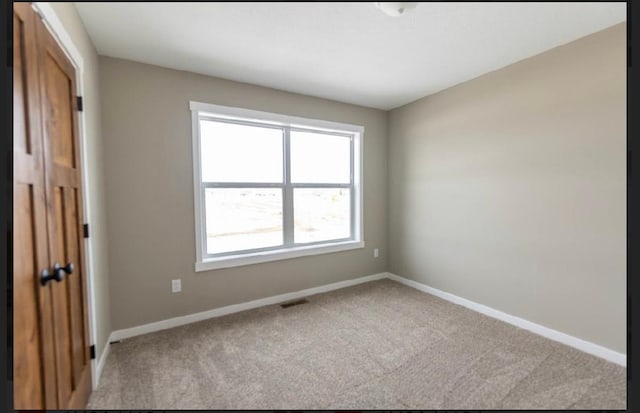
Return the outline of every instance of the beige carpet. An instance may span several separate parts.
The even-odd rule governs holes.
[[[134,338],[112,345],[98,389],[91,396],[88,409],[480,409],[626,409],[626,369],[389,280],[381,280],[309,297],[309,303],[284,309],[276,305],[248,311]]]

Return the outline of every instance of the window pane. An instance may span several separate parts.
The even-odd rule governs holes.
[[[211,254],[241,250],[261,248],[280,245],[283,243],[282,213],[282,192],[280,188],[271,189],[205,188],[207,245],[207,252]]]
[[[340,188],[321,189],[313,188],[294,188],[294,233],[295,243],[304,243],[346,238],[350,237],[350,188]]]
[[[283,133],[281,129],[277,129],[201,120],[200,125],[201,147],[201,160],[202,182],[282,182],[283,170]]]
[[[350,150],[351,142],[349,137],[330,135],[312,132],[291,131],[290,137],[291,147],[291,170],[292,182],[297,183],[350,183],[350,162],[351,154]]]

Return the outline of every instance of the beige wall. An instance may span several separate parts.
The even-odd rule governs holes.
[[[93,265],[93,275],[95,295],[96,329],[97,337],[96,348],[97,354],[101,355],[111,332],[109,288],[109,264],[107,238],[105,179],[104,178],[103,145],[101,130],[100,93],[98,55],[72,3],[49,3],[62,23],[74,44],[81,54],[84,61],[84,114],[86,137],[86,154],[85,163],[88,167],[85,172],[88,178],[89,192],[84,194],[89,206],[90,214],[85,214],[85,221],[90,223],[90,249]]]
[[[387,116],[386,112],[240,83],[118,59],[100,57],[100,66],[108,198],[109,236],[110,240],[112,323],[115,330],[220,307],[385,271],[387,267],[386,254],[386,180]],[[196,259],[194,224],[192,147],[190,100],[355,124],[364,125],[364,249],[195,273],[194,264]],[[182,293],[171,294],[170,279],[182,278]],[[380,248],[380,258],[373,258],[374,247]]]
[[[621,352],[626,348],[626,26],[621,24],[391,111],[389,122],[389,185],[390,271],[434,287]]]

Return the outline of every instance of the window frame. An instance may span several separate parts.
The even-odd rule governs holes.
[[[360,248],[364,248],[362,175],[363,171],[363,144],[364,126],[314,119],[219,105],[190,101],[189,105],[192,115],[192,135],[194,178],[194,203],[196,250],[195,272],[259,263]],[[283,174],[281,183],[230,182],[203,182],[201,173],[200,124],[201,119],[252,126],[276,128],[283,130]],[[207,188],[281,188],[283,205],[283,245],[234,251],[212,254],[207,253],[205,192]],[[315,132],[350,137],[350,183],[291,183],[290,131]],[[350,188],[350,236],[345,238],[294,244],[294,192],[295,188]]]

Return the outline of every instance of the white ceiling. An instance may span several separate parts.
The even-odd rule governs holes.
[[[391,109],[626,20],[626,3],[585,2],[511,3],[422,3],[410,13],[399,17],[388,17],[370,3],[124,3],[77,3],[76,7],[99,54],[183,70],[381,109]]]

